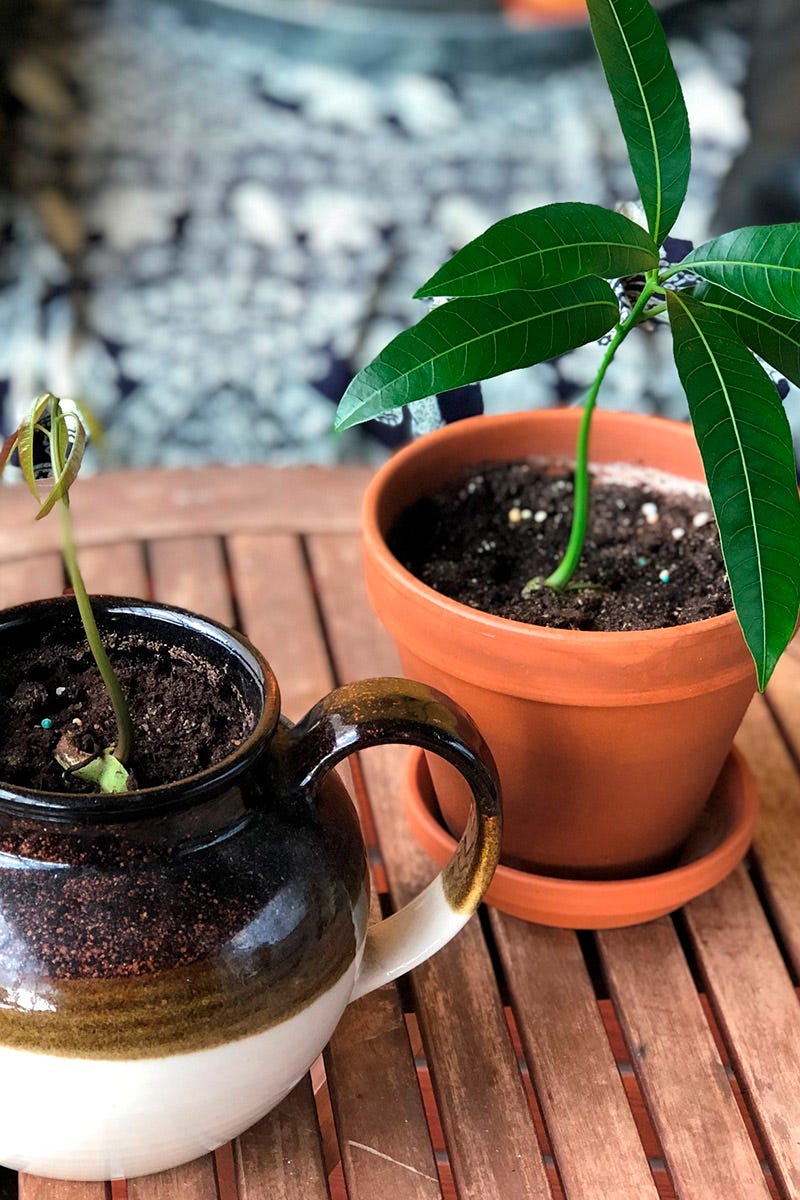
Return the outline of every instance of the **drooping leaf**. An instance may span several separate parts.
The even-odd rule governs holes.
[[[460,250],[416,293],[417,297],[442,296],[480,296],[518,289],[535,289],[554,286],[590,275],[608,279],[629,275],[658,266],[658,250],[648,232],[623,215],[592,204],[578,203],[555,203],[502,219]]]
[[[720,315],[684,292],[667,292],[676,364],[685,390],[713,504],[736,612],[747,644],[754,658],[759,688],[763,690],[783,650],[794,632],[800,607],[800,511],[791,434],[785,412],[773,384],[734,331]]]
[[[699,275],[757,306],[791,319],[800,319],[800,224],[747,227],[727,233],[696,248],[683,261],[680,267],[688,267]]]
[[[630,162],[641,196],[653,240],[659,246],[673,226],[684,201],[690,172],[691,155],[689,126],[685,103],[660,21],[647,0],[587,0],[593,35],[627,146]]]
[[[0,474],[1,476],[17,445],[18,431],[15,431],[6,438],[0,450]]]
[[[794,384],[800,387],[800,321],[789,319],[769,312],[707,281],[702,281],[693,290],[693,295],[707,307],[722,315],[747,346]]]
[[[77,476],[83,459],[86,443],[86,434],[80,419],[76,418],[72,443],[67,452],[63,468],[55,480],[52,489],[37,513],[36,520],[40,519],[49,513],[57,501],[68,494],[69,489]]]
[[[536,292],[512,291],[493,297],[458,299],[434,309],[413,327],[402,332],[352,381],[340,403],[335,426],[341,431],[390,409],[444,391],[547,360],[601,336],[619,320],[619,305],[608,283],[591,277],[556,288]]]
[[[35,499],[40,500],[38,485],[35,472],[34,453],[34,441],[38,423],[54,399],[49,393],[45,393],[35,400],[27,416],[20,425],[17,438],[17,456],[24,480]]]

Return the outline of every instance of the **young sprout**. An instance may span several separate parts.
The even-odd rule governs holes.
[[[5,442],[0,453],[0,476],[14,454],[31,493],[40,506],[35,519],[42,519],[56,507],[59,513],[62,555],[90,649],[112,704],[116,723],[115,744],[90,757],[76,746],[67,732],[58,743],[56,757],[60,765],[82,779],[96,783],[102,792],[119,793],[128,790],[128,772],[125,765],[130,755],[132,740],[131,722],[126,700],[101,638],[78,562],[70,509],[69,491],[78,476],[87,440],[84,422],[72,404],[46,392],[37,398],[18,428]],[[43,501],[38,482],[43,467],[36,460],[35,448],[42,440],[48,445],[49,462],[45,475],[52,479],[52,489]]]

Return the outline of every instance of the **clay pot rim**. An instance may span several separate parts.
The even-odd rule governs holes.
[[[733,744],[713,790],[721,789],[729,821],[717,843],[696,856],[660,870],[620,879],[585,879],[553,876],[500,863],[484,898],[484,904],[523,920],[551,927],[592,930],[624,927],[659,918],[689,902],[724,879],[745,856],[752,840],[759,810],[757,781],[742,751]],[[429,802],[436,797],[422,751],[414,750],[409,756],[405,773],[404,810],[415,841],[436,864],[446,859],[454,840]]]
[[[187,808],[219,793],[228,786],[263,752],[276,728],[280,715],[280,694],[276,678],[264,656],[247,638],[222,623],[174,605],[145,600],[104,595],[91,595],[92,605],[96,612],[157,621],[163,629],[175,625],[191,629],[203,638],[235,655],[261,691],[260,710],[253,728],[243,741],[218,762],[189,776],[163,784],[112,795],[46,791],[0,781],[0,812],[29,819],[60,821],[78,825],[129,822],[159,816]],[[30,602],[0,611],[0,630],[44,617],[48,609],[57,611],[75,607],[74,596],[62,596]]]
[[[478,422],[495,427],[510,426],[532,420],[539,422],[564,418],[565,412],[578,410],[548,409],[525,412],[474,416],[436,430],[402,448],[380,467],[367,486],[362,505],[362,525],[363,537],[370,553],[398,590],[408,593],[464,625],[472,625],[484,635],[544,640],[556,643],[568,636],[589,650],[592,646],[609,646],[611,639],[619,646],[634,647],[658,640],[666,641],[677,637],[706,637],[710,631],[721,631],[738,622],[734,611],[681,625],[659,627],[647,630],[609,631],[557,629],[497,616],[444,596],[412,574],[391,552],[386,542],[385,532],[378,518],[380,495],[394,475],[401,473],[406,465],[443,441],[468,435]],[[632,425],[658,423],[673,430],[678,423],[655,415],[614,412],[599,410],[593,416],[594,422],[623,421]]]

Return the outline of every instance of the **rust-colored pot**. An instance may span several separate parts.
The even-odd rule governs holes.
[[[448,599],[415,578],[394,558],[384,539],[402,509],[461,474],[468,464],[536,456],[573,459],[579,411],[548,410],[465,420],[434,433],[403,449],[378,472],[365,496],[364,535],[367,586],[373,608],[397,644],[404,672],[443,691],[461,704],[478,724],[498,764],[504,801],[503,861],[547,873],[578,878],[625,877],[657,869],[682,845],[706,803],[755,688],[755,670],[733,613],[674,628],[616,633],[555,630],[499,618]],[[653,417],[601,412],[594,416],[590,451],[593,462],[627,462],[702,481],[702,462],[689,426]],[[452,833],[461,835],[469,810],[469,796],[451,768],[430,754],[427,761],[443,817]]]
[[[537,24],[570,24],[585,23],[588,19],[585,0],[501,0],[503,9],[511,21],[520,24],[530,23]]]

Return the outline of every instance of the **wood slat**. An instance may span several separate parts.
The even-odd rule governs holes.
[[[687,1200],[765,1200],[770,1194],[739,1111],[671,921],[666,918],[640,927],[599,932],[597,938],[607,977],[639,1081],[650,1111],[678,1197]]]
[[[297,538],[286,535],[263,535],[241,534],[227,539],[228,554],[242,626],[248,636],[266,657],[276,674],[281,692],[283,713],[293,720],[298,720],[333,684],[328,657],[320,630],[301,544]]]
[[[688,906],[685,915],[713,1007],[775,1175],[787,1197],[800,1198],[800,1141],[789,1132],[800,1130],[800,1004],[753,887],[744,869],[739,867],[726,881]]]
[[[800,783],[795,764],[774,723],[764,700],[757,696],[750,707],[737,737],[737,743],[744,753],[758,783],[761,811],[754,842],[754,850],[765,894],[796,973],[800,975]],[[768,698],[796,754],[800,751],[800,658],[784,656],[776,670],[768,690]]]
[[[57,553],[47,553],[22,561],[0,563],[0,608],[5,608],[35,600],[60,595],[64,587],[64,576],[61,556]]]
[[[361,497],[373,470],[363,467],[336,468],[243,466],[232,469],[220,465],[166,472],[161,470],[107,472],[83,479],[71,495],[78,543],[84,545],[185,536],[253,531],[290,532],[307,530],[355,532],[358,528]],[[34,521],[31,495],[22,484],[4,488],[0,497],[0,562],[59,549],[58,521]]]
[[[461,1200],[525,1200],[551,1194],[504,1015],[489,954],[477,921],[472,921],[456,939],[412,974],[411,981],[452,1167]],[[356,538],[315,536],[309,539],[312,563],[339,678],[353,679],[371,675],[400,673],[394,651],[369,609],[363,585],[359,542]],[[409,837],[401,809],[400,796],[407,752],[394,747],[363,755],[363,767],[394,901],[405,904],[432,876],[434,868]]]
[[[538,927],[493,911],[491,918],[520,1035],[567,1198],[613,1196],[617,1200],[656,1200],[657,1193],[611,1049],[576,934],[569,931]]]
[[[108,1184],[102,1183],[53,1180],[22,1174],[18,1178],[18,1188],[19,1200],[111,1200],[111,1194]]]
[[[327,1058],[331,1096],[350,1196],[370,1200],[383,1195],[431,1200],[439,1195],[435,1164],[397,989],[393,985],[359,1001],[347,1011],[331,1042]],[[240,614],[248,634],[270,659],[280,684],[284,711],[295,717],[301,715],[334,684],[331,668],[311,593],[310,580],[301,546],[296,539],[278,536],[241,535],[230,539],[228,548]]]
[[[214,537],[198,536],[157,540],[148,544],[148,556],[154,596],[164,602],[185,608],[228,625],[234,624],[234,607],[222,541]]]
[[[143,548],[136,542],[115,542],[110,544],[86,547],[80,551],[80,568],[88,591],[92,594],[101,594],[137,598],[148,598],[149,590]]]
[[[129,1180],[127,1184],[128,1200],[201,1200],[218,1200],[218,1195],[213,1155],[206,1155],[201,1158],[174,1169]]]
[[[316,1112],[310,1086],[301,1085],[282,1105],[243,1137],[236,1149],[236,1167],[241,1200],[263,1196],[309,1198],[327,1195]],[[197,611],[228,624],[234,621],[234,608],[227,575],[227,566],[220,542],[216,538],[200,537],[156,541],[150,545],[150,560],[154,592],[159,599]],[[257,585],[260,577],[258,563],[248,560],[238,564],[257,587],[250,606],[245,605],[242,624],[250,636],[257,636],[264,594]],[[297,543],[291,538],[279,538],[280,550],[270,542],[263,557],[263,563],[274,563],[282,551],[296,562]],[[287,614],[302,608],[305,589],[300,577],[295,577],[297,588],[293,603],[280,609]],[[292,702],[294,685],[291,676],[285,690]],[[314,623],[313,606],[307,608],[307,623]]]
[[[325,1055],[333,1107],[340,1132],[341,1154],[350,1200],[374,1200],[378,1197],[401,1197],[405,1200],[441,1200],[441,1190],[410,1048],[407,1030],[395,988],[386,988],[351,1004],[344,1015]]]
[[[308,1075],[278,1107],[235,1141],[234,1146],[240,1200],[328,1200],[329,1194],[325,1175],[320,1137],[310,1080]]]

